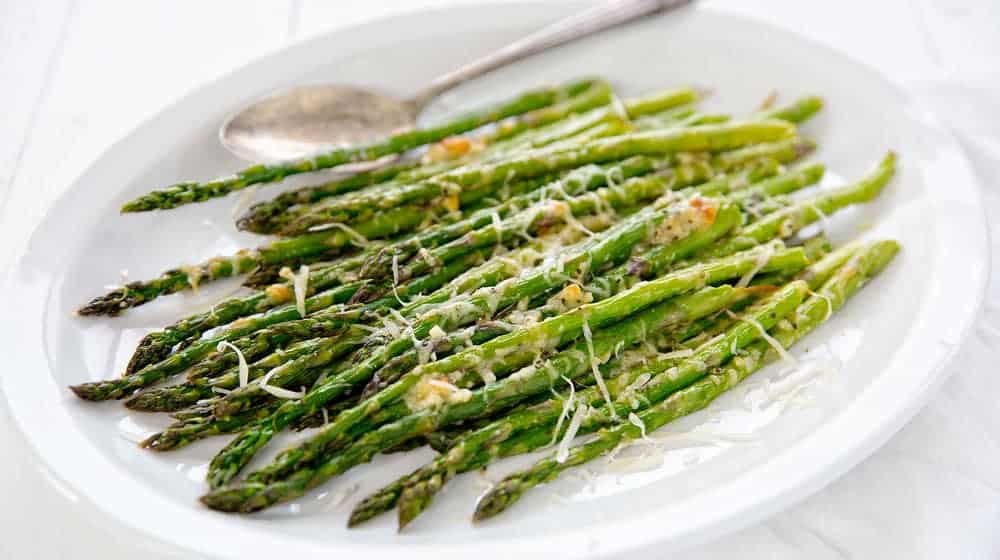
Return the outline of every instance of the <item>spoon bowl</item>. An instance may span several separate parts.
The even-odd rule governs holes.
[[[691,0],[606,0],[593,8],[555,22],[525,37],[435,79],[408,100],[401,100],[370,89],[344,85],[321,85],[297,87],[261,100],[239,112],[223,124],[219,133],[222,144],[238,157],[255,162],[270,162],[293,159],[318,153],[328,148],[363,144],[413,126],[421,110],[440,94],[495,69],[568,42],[654,14],[688,4]]]
[[[311,85],[293,88],[263,99],[235,114],[222,125],[219,134],[222,144],[239,157],[252,161],[266,162],[295,159],[338,147],[363,144],[412,127],[416,121],[417,109],[412,102],[404,101],[371,89],[344,85]]]

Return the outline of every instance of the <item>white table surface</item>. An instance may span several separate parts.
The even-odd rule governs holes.
[[[257,56],[318,33],[392,14],[475,0],[149,0],[1,0],[0,5],[0,99],[4,108],[0,124],[0,248],[7,263],[10,248],[22,240],[47,206],[104,149],[144,119],[198,85]],[[1000,380],[996,365],[1000,356],[1000,292],[994,277],[981,323],[953,365],[954,374],[933,401],[882,449],[825,490],[769,520],[690,551],[689,558],[1000,558]],[[830,2],[707,0],[706,5],[759,18],[819,39],[873,65],[920,96],[948,122],[972,160],[984,189],[992,222],[1000,215],[1000,3],[990,0],[957,1],[899,0]],[[190,558],[193,554],[117,531],[112,519],[96,514],[41,467],[0,402],[0,558],[32,559],[71,558],[133,559]],[[1000,241],[993,237],[994,259],[1000,255]]]

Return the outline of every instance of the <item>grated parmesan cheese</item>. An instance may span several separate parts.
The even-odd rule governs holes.
[[[827,312],[823,320],[827,320],[832,315],[833,311],[833,304],[832,299],[828,295],[820,293],[815,292],[811,290],[808,290],[808,293],[815,297],[821,298],[826,301],[827,307]]]
[[[184,266],[179,269],[186,274],[188,284],[195,293],[199,292],[200,280],[204,274],[200,267],[194,266]]]
[[[750,317],[739,317],[734,314],[730,310],[726,310],[727,315],[731,318],[740,320],[749,324],[755,328],[761,336],[779,355],[783,360],[794,366],[798,366],[798,361],[774,338],[768,333],[758,321]]]
[[[738,288],[743,288],[749,285],[752,279],[767,263],[773,255],[775,246],[770,244],[765,246],[756,259],[753,267],[742,276],[735,286]]]
[[[249,383],[249,370],[247,362],[241,350],[233,344],[227,341],[220,341],[216,347],[217,352],[223,352],[227,349],[230,349],[236,353],[238,361],[238,372],[239,386],[244,387]]]
[[[564,463],[568,457],[570,444],[575,437],[580,427],[590,411],[589,405],[584,404],[576,409],[565,434],[559,444],[555,458],[558,463]]]
[[[352,242],[355,245],[359,247],[368,247],[373,244],[363,235],[359,232],[343,223],[335,222],[330,222],[310,227],[307,231],[313,232],[329,230],[330,229],[339,229],[345,233]]]
[[[279,276],[292,282],[297,309],[301,317],[306,317],[306,308],[305,301],[308,289],[309,269],[309,265],[301,265],[299,269],[298,273],[294,273],[287,267],[283,267],[279,272]]]
[[[569,394],[564,403],[553,432],[552,440],[547,444],[550,446],[555,444],[564,422],[569,413],[574,408],[576,395],[575,386],[571,379],[567,378],[565,375],[561,378],[565,380],[569,387]]]
[[[261,389],[278,398],[285,399],[300,399],[305,395],[305,391],[293,391],[279,387],[270,385],[268,383],[271,378],[280,368],[274,368],[265,375],[259,382]]]
[[[617,413],[611,404],[613,403],[599,368],[599,362],[594,352],[592,334],[588,323],[585,319],[582,325],[584,337],[586,342],[591,369],[597,385],[606,405],[608,405],[612,419],[619,420]]]
[[[231,215],[234,221],[237,220],[250,205],[257,191],[258,185],[252,185],[243,191],[233,207]]]
[[[404,400],[411,411],[418,411],[438,407],[445,404],[449,404],[467,402],[472,396],[472,392],[467,389],[461,389],[444,379],[436,378],[423,378],[409,391]]]
[[[435,342],[443,339],[447,337],[447,333],[438,325],[435,325],[430,329],[429,334],[430,340]]]
[[[401,299],[398,293],[399,275],[398,254],[394,254],[392,258],[392,267],[393,279],[392,288],[393,294],[396,299],[401,305],[406,306],[405,302]]]
[[[638,415],[634,412],[630,412],[628,416],[628,421],[633,425],[639,428],[641,437],[643,439],[647,439],[646,427],[644,423]]]

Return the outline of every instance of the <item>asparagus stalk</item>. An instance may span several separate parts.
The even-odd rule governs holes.
[[[692,268],[647,283],[597,303],[583,306],[573,311],[458,353],[436,362],[419,367],[364,403],[341,414],[337,420],[317,435],[309,446],[284,454],[282,461],[288,463],[310,457],[324,441],[338,448],[352,439],[350,431],[365,420],[374,411],[383,410],[398,402],[424,378],[431,378],[461,369],[476,371],[500,366],[517,367],[532,359],[532,355],[515,354],[502,360],[496,358],[498,350],[521,346],[538,351],[581,334],[585,317],[591,327],[597,328],[641,308],[685,292],[699,285],[712,284],[744,273],[757,262],[759,250]],[[330,379],[326,385],[314,389],[299,402],[287,403],[267,425],[249,430],[215,458],[210,466],[210,484],[217,486],[230,480],[258,449],[278,430],[362,380],[366,381],[372,374],[362,370],[345,372],[347,379]],[[774,251],[773,258],[789,267],[805,259],[802,250]],[[395,341],[382,353],[394,357],[411,346]],[[385,357],[372,355],[368,361],[375,359],[378,368],[384,364]],[[537,282],[545,278],[546,274],[537,274],[532,280]],[[483,308],[488,314],[490,301],[482,301]],[[393,345],[401,349],[392,354]]]
[[[227,341],[250,334],[264,327],[286,322],[299,317],[299,312],[295,305],[289,305],[245,320],[233,325],[220,334],[198,341],[158,362],[146,366],[135,372],[116,379],[81,384],[69,387],[77,396],[85,400],[103,400],[123,398],[138,389],[151,385],[190,367],[215,350],[220,342]],[[363,284],[359,282],[337,287],[308,298],[307,311],[312,306],[328,307],[338,302],[347,301]],[[285,333],[274,334],[279,337],[275,342],[282,341]]]
[[[419,162],[415,160],[407,160],[383,167],[361,172],[314,186],[305,187],[280,194],[271,200],[257,203],[250,207],[236,222],[238,229],[259,233],[270,233],[277,230],[273,225],[275,220],[284,215],[287,210],[295,205],[308,204],[330,197],[387,182],[409,170],[418,166]]]
[[[438,175],[429,180],[360,196],[342,199],[327,205],[296,221],[296,229],[331,222],[349,223],[362,216],[415,201],[426,201],[440,196],[486,188],[516,180],[526,179],[588,164],[615,161],[636,155],[666,155],[688,151],[720,151],[729,150],[760,142],[783,140],[794,135],[795,127],[784,121],[764,120],[699,126],[621,135],[582,143],[575,150],[562,147],[536,151],[494,163],[467,166]]]
[[[789,105],[760,112],[755,116],[762,119],[775,119],[782,120],[794,123],[800,123],[804,122],[813,116],[823,108],[823,99],[815,96],[809,96],[797,100]]]
[[[130,361],[126,373],[133,373],[145,366],[164,359],[175,345],[200,335],[209,329],[226,324],[244,316],[265,311],[279,304],[286,303],[291,297],[291,291],[287,286],[277,285],[259,293],[230,299],[215,305],[211,311],[192,316],[167,327],[162,331],[151,333],[142,340]],[[306,284],[311,293],[344,282],[347,278],[383,277],[380,272],[369,264],[359,272],[358,269],[378,254],[378,248],[373,248],[356,256],[342,260],[333,265],[311,271]],[[433,247],[491,221],[491,211],[475,213],[461,222],[429,228],[409,239],[401,240],[390,246],[412,248],[406,255],[411,255],[420,248]],[[653,169],[654,161],[634,158],[629,162],[603,170],[595,167],[569,176],[566,180],[549,186],[553,193],[568,188],[575,190],[581,181],[597,185],[606,179],[604,174],[617,172],[627,176],[643,173]],[[294,244],[299,254],[304,253],[302,246],[313,246],[324,250],[329,247],[326,240],[333,239],[339,242],[349,234],[337,229],[331,237],[329,232],[309,234],[271,244],[284,256],[272,260],[283,258],[288,254],[282,248]],[[550,191],[511,198],[506,211],[538,199]]]
[[[400,508],[400,522],[403,526],[417,516],[431,501],[433,497],[456,474],[484,466],[498,459],[516,453],[526,453],[554,441],[561,433],[551,431],[556,418],[567,411],[562,399],[551,399],[517,413],[484,425],[464,435],[432,462],[363,500],[351,514],[349,525],[354,526],[394,506],[406,492],[407,498],[402,501]],[[713,340],[732,326],[736,322],[727,318],[706,317],[692,322],[689,327],[671,334],[673,348],[696,349],[703,341]],[[797,278],[807,282],[810,288],[817,290],[850,259],[857,254],[862,245],[851,243],[825,256],[799,273]],[[644,371],[635,371],[609,381],[609,390],[615,397],[636,383]],[[578,406],[595,406],[601,404],[603,396],[596,388],[576,392],[573,402]],[[582,426],[579,435],[586,433],[594,426]],[[539,431],[545,435],[544,439],[539,436]]]
[[[710,250],[708,255],[716,256],[747,248],[776,237],[787,238],[824,216],[851,205],[871,201],[878,195],[894,174],[895,170],[896,156],[891,151],[877,165],[872,171],[855,183],[823,192],[768,216],[735,233],[732,239]]]
[[[184,385],[161,389],[129,401],[128,406],[140,409],[152,409],[175,408],[180,405],[202,398],[210,394],[211,388],[202,383],[192,385]],[[764,196],[778,192],[787,192],[790,187],[815,180],[822,171],[821,166],[807,166],[799,170],[785,175],[779,178],[761,183],[751,191],[742,191],[736,194],[752,194],[756,196]],[[715,238],[713,231],[723,232],[730,227],[725,210],[722,210],[716,222],[706,233]],[[243,409],[239,406],[247,406],[255,400],[246,400],[236,408],[219,410],[219,415],[224,416],[234,414]],[[223,383],[212,385],[226,389],[232,388],[234,375],[229,375]],[[278,386],[286,386],[281,377],[277,377],[272,383]],[[251,395],[262,393],[259,387],[250,387]],[[412,363],[418,352],[410,351],[408,363]],[[617,189],[614,194],[620,198],[624,193]],[[231,401],[236,395],[221,400],[225,402]],[[695,234],[693,241],[705,242],[698,240],[699,234]],[[298,357],[303,354],[296,354],[292,357]],[[253,372],[258,371],[252,367]]]
[[[306,490],[355,465],[368,460],[381,448],[398,444],[429,423],[433,425],[434,409],[410,416],[366,434],[357,442],[331,459],[326,455],[322,455],[312,462],[300,460],[291,469],[284,472],[274,472],[272,476],[262,481],[251,480],[214,491],[202,497],[202,502],[212,508],[222,511],[252,512],[301,495]],[[804,282],[785,289],[768,299],[769,305],[761,306],[764,311],[753,318],[773,324],[777,315],[783,315],[796,306],[801,300],[806,288]],[[707,364],[712,364],[711,358],[725,354],[755,339],[756,331],[743,329],[732,336],[716,343],[713,347],[714,353],[702,352]],[[284,452],[274,465],[285,462],[304,446]],[[591,321],[601,315],[593,311],[586,315]],[[329,442],[316,441],[317,437],[307,443],[325,443],[324,447],[329,448]],[[460,410],[463,403],[453,403],[455,409]],[[346,411],[337,418],[339,422],[350,411]],[[319,433],[328,432],[336,422]],[[570,314],[546,322],[559,321]],[[502,400],[501,395],[491,395]],[[718,347],[724,343],[726,348]]]
[[[510,100],[482,110],[471,112],[434,127],[416,129],[398,134],[376,143],[364,146],[337,149],[305,159],[272,165],[259,164],[232,175],[206,182],[186,182],[173,185],[162,190],[153,191],[125,204],[121,212],[139,212],[169,208],[222,196],[254,184],[270,183],[292,175],[324,169],[361,161],[373,161],[385,156],[396,154],[548,105],[570,96],[577,95],[595,87],[607,87],[604,81],[587,79],[569,83],[562,86],[543,88],[526,92]]]
[[[81,315],[116,315],[129,308],[145,304],[158,297],[193,288],[199,284],[249,272],[262,265],[283,264],[293,259],[320,254],[337,254],[344,249],[367,243],[367,239],[395,235],[418,226],[426,217],[426,212],[414,207],[399,207],[379,215],[348,230],[344,229],[333,229],[311,233],[290,239],[279,240],[253,250],[244,249],[229,257],[215,257],[199,265],[168,270],[159,277],[148,281],[135,281],[92,300],[77,311]]]
[[[273,435],[301,417],[313,413],[330,401],[358,384],[365,383],[387,362],[414,347],[413,339],[426,339],[434,326],[450,330],[489,315],[526,297],[530,298],[562,284],[564,278],[602,267],[606,263],[625,257],[634,245],[651,233],[650,223],[654,225],[665,217],[666,211],[646,211],[627,219],[610,231],[586,241],[563,264],[546,267],[538,272],[507,281],[493,288],[481,290],[423,316],[411,330],[413,337],[394,340],[375,350],[355,367],[317,387],[303,399],[282,406],[269,426],[251,427],[248,432],[239,436],[215,458],[210,466],[210,481],[227,482]],[[318,367],[325,364],[309,356],[288,363],[284,367],[289,370]]]
[[[652,431],[673,420],[705,407],[722,393],[730,389],[765,364],[776,359],[776,352],[767,344],[759,341],[746,347],[744,353],[732,360],[726,368],[674,393],[654,406],[637,413],[644,428],[630,424],[623,424],[600,431],[596,439],[572,449],[565,460],[545,459],[526,470],[506,477],[480,499],[473,518],[478,521],[494,516],[506,509],[528,490],[541,483],[553,480],[564,470],[585,463],[609,452],[623,442],[641,437],[644,431]],[[772,336],[784,347],[790,346],[823,322],[866,282],[880,272],[892,259],[899,250],[899,245],[891,241],[882,241],[868,246],[831,278],[817,295],[810,297],[789,316],[789,326],[776,326]]]
[[[516,302],[526,297],[530,298],[562,284],[562,278],[577,276],[582,271],[598,269],[606,263],[616,259],[649,233],[644,221],[648,214],[631,219],[597,238],[588,240],[571,253],[563,264],[549,267],[500,284],[494,288],[482,290],[425,314],[411,330],[414,338],[425,339],[435,325],[448,331]],[[278,411],[269,425],[252,427],[245,433],[240,435],[216,456],[209,467],[209,484],[215,486],[228,482],[273,435],[301,417],[314,413],[328,402],[359,384],[368,383],[374,374],[390,360],[415,347],[412,338],[403,337],[375,350],[354,367],[311,391],[301,402],[287,403]],[[294,367],[315,367],[321,364],[305,359]]]
[[[592,106],[595,102],[606,105],[610,100],[607,88],[593,88],[590,92],[553,105],[545,109],[545,117],[535,111],[523,115],[519,125],[504,123],[495,134],[486,135],[487,150],[476,157],[488,158],[511,153],[520,149],[535,149],[575,136],[616,119],[620,122],[620,117],[607,109],[594,109],[575,118],[571,115]],[[279,195],[275,199],[255,205],[237,223],[240,229],[262,233],[275,232],[301,212],[288,213],[288,209],[296,205],[306,205],[359,188],[394,180],[398,183],[420,181],[471,160],[467,157],[461,160],[434,165],[424,165],[415,169],[415,162],[408,162],[369,172],[364,172],[348,178],[314,187],[307,187]],[[692,90],[688,88],[661,92],[641,98],[625,100],[623,104],[630,117],[660,112],[672,107],[693,101],[698,95]],[[550,121],[554,115],[565,117],[565,122],[553,122],[535,129],[526,129],[527,124],[535,125]]]
[[[293,341],[333,332],[345,326],[318,321],[307,321],[287,324],[302,317],[294,304],[252,317],[248,317],[235,323],[220,334],[200,340],[156,363],[146,366],[140,370],[117,379],[82,384],[70,387],[74,393],[86,400],[103,400],[123,398],[138,389],[151,385],[191,367],[211,353],[220,342],[233,340],[252,335],[248,341],[240,340],[238,346],[242,352],[255,358],[267,351]],[[414,280],[406,286],[415,295],[436,289],[466,270],[469,265],[468,261],[459,260],[448,264],[428,275]],[[356,282],[334,288],[305,299],[305,310],[324,309],[353,297],[365,282]],[[475,261],[482,257],[474,252],[467,257]]]

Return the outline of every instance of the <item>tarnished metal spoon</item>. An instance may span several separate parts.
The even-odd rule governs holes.
[[[238,112],[223,124],[219,133],[222,144],[238,157],[253,161],[270,161],[290,159],[316,153],[330,147],[363,143],[413,126],[424,107],[437,96],[467,81],[500,67],[573,40],[650,15],[687,4],[693,0],[611,0],[545,27],[496,51],[437,78],[408,99],[399,99],[375,90],[347,85],[317,85],[297,87],[263,99]]]

